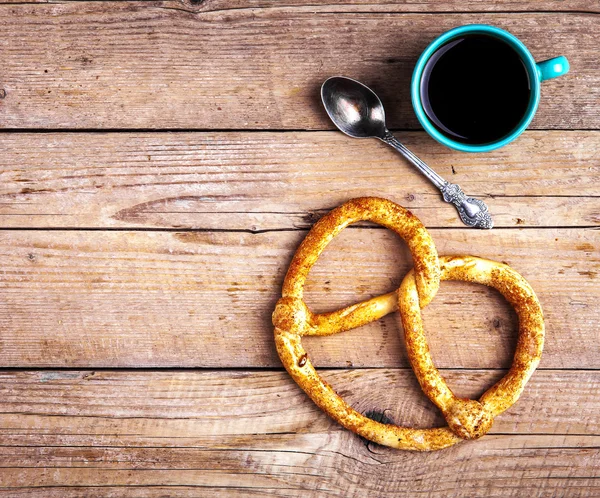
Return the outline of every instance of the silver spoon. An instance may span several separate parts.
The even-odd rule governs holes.
[[[491,229],[494,225],[486,205],[483,201],[465,195],[458,185],[449,183],[440,176],[409,150],[392,135],[386,127],[384,109],[380,100],[376,94],[366,86],[352,79],[343,77],[331,77],[324,82],[321,89],[321,97],[326,110],[333,123],[344,133],[355,138],[377,138],[394,148],[406,158],[438,188],[442,194],[444,201],[451,203],[455,206],[463,223],[471,227]]]

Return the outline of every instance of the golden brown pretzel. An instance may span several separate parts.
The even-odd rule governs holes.
[[[341,205],[322,218],[311,230],[296,252],[284,280],[282,296],[273,313],[276,347],[283,364],[292,377],[317,405],[343,426],[376,443],[397,448],[422,451],[441,449],[460,442],[464,438],[478,437],[489,429],[493,417],[514,403],[538,362],[543,342],[543,325],[539,303],[526,281],[505,265],[498,271],[495,263],[473,258],[442,258],[442,269],[434,245],[424,226],[413,214],[388,200],[376,198],[358,198]],[[444,412],[452,428],[415,429],[376,422],[354,410],[318,375],[301,343],[302,335],[329,335],[367,324],[397,310],[399,296],[405,325],[411,327],[407,338],[410,360],[425,392]],[[455,398],[433,365],[423,333],[419,308],[431,302],[439,287],[440,278],[476,281],[497,287],[517,309],[521,323],[520,338],[514,365],[509,374],[486,393],[479,402]],[[309,271],[329,242],[346,226],[359,220],[370,220],[392,229],[406,241],[412,253],[415,266],[404,280],[399,292],[392,292],[330,313],[313,314],[302,301],[304,284]],[[475,270],[489,268],[489,277],[482,277]],[[506,286],[504,274],[512,278]]]
[[[544,326],[542,310],[534,291],[522,276],[505,264],[470,256],[440,256],[441,280],[459,280],[478,283],[496,288],[516,310],[519,320],[519,337],[512,365],[507,375],[484,393],[478,401],[457,398],[448,387],[433,363],[423,330],[418,295],[416,291],[413,269],[406,275],[398,292],[399,304],[408,356],[414,372],[425,394],[442,411],[451,430],[463,439],[475,439],[484,435],[491,427],[494,417],[505,411],[517,401],[529,379],[539,364],[544,342]]]

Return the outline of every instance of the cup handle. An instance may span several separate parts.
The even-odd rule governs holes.
[[[570,67],[567,58],[563,56],[558,57],[536,63],[537,68],[540,79],[540,81],[544,81],[564,75],[568,72]]]

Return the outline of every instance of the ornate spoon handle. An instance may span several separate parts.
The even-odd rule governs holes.
[[[453,204],[456,208],[463,223],[468,226],[477,228],[490,229],[493,227],[493,221],[485,203],[481,200],[466,196],[458,185],[449,183],[445,180],[395,138],[387,129],[384,136],[381,140],[391,146],[399,152],[416,167],[439,189],[443,196],[444,201]]]

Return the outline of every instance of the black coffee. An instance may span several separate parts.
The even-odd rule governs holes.
[[[442,46],[431,56],[424,69],[420,90],[423,107],[428,117],[438,130],[450,139],[467,144],[484,144],[496,141],[508,135],[519,123],[526,113],[530,97],[530,85],[528,73],[518,53],[506,43],[492,36],[475,34],[454,39]]]

